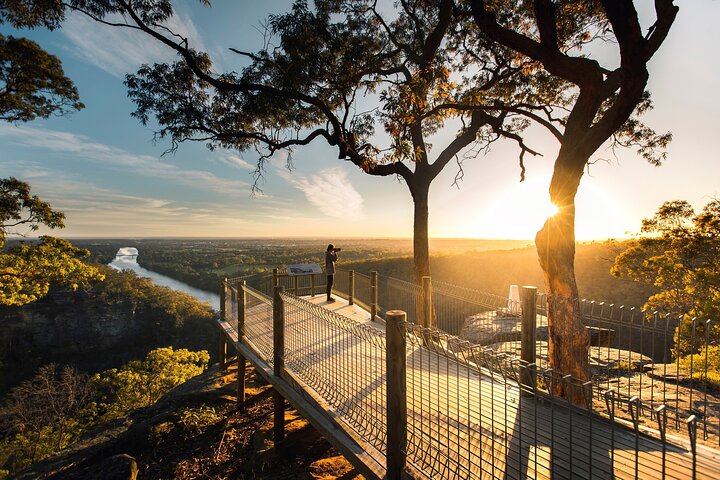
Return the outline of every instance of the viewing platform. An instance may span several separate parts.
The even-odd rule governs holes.
[[[240,375],[243,379],[246,359],[276,388],[276,441],[283,440],[283,401],[289,401],[368,478],[485,479],[600,479],[667,478],[671,479],[720,478],[720,451],[697,443],[698,418],[689,418],[689,437],[672,434],[661,423],[668,418],[666,408],[657,408],[654,431],[649,425],[639,398],[625,402],[619,393],[607,389],[599,399],[593,384],[578,384],[568,377],[557,378],[551,370],[522,362],[519,358],[470,343],[443,332],[406,322],[402,313],[381,308],[377,301],[379,280],[363,299],[339,289],[342,297],[329,304],[319,285],[310,285],[310,292],[292,278],[269,278],[271,283],[285,282],[289,291],[298,291],[297,297],[281,288],[253,288],[239,280],[224,283],[221,348],[223,358],[228,344],[238,354]],[[555,381],[565,382],[565,388],[580,388],[588,394],[587,406],[573,405],[552,393]],[[605,402],[611,418],[600,414],[593,401]],[[415,289],[411,303],[422,309],[423,296]],[[629,408],[634,422],[621,421],[619,411]],[[239,402],[244,399],[244,386],[239,381]],[[271,297],[260,290],[274,290]]]

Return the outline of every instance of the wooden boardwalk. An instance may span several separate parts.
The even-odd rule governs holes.
[[[407,349],[407,365],[408,465],[415,476],[436,479],[604,479],[663,478],[676,479],[720,479],[720,452],[699,446],[695,471],[689,445],[680,439],[664,446],[660,441],[592,415],[551,402],[522,396],[517,384],[497,373],[487,371],[454,356],[425,346],[420,341],[409,341]],[[369,465],[367,473],[383,476],[385,444],[385,365],[384,324],[370,321],[367,312],[340,299],[330,305],[320,296],[285,303],[285,367],[288,372],[287,382],[326,420],[343,431],[352,444],[343,453],[353,456],[361,446],[361,461]],[[256,299],[248,303],[245,324],[246,342],[241,351],[267,373],[272,359],[272,307]],[[232,334],[232,322],[222,324]],[[240,348],[236,335],[233,344]]]

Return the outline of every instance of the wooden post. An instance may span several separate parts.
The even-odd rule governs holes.
[[[429,328],[434,327],[432,319],[433,315],[432,304],[432,293],[431,276],[422,276],[422,292],[423,296],[422,313],[422,326]]]
[[[238,291],[237,300],[238,322],[237,326],[238,338],[238,342],[241,343],[244,341],[246,305],[246,299],[245,290],[246,282],[243,280],[237,284]],[[237,367],[237,405],[239,409],[244,408],[246,383],[245,381],[246,373],[246,366],[247,362],[244,356],[238,350],[237,357],[238,364]]]
[[[311,297],[314,297],[315,295],[315,274],[310,274],[311,286]]]
[[[219,328],[218,339],[218,361],[220,369],[225,369],[226,357],[226,343],[225,334],[223,328]],[[220,300],[220,316],[222,322],[226,321],[226,312],[227,278],[223,278],[221,285]]]
[[[284,307],[281,295],[283,288],[282,286],[276,286],[274,290],[273,309],[273,373],[275,377],[280,377],[284,368]],[[276,389],[273,394],[274,402],[274,441],[277,446],[284,438],[284,399]]]
[[[372,271],[371,274],[370,299],[371,304],[370,319],[371,321],[375,321],[377,316],[378,310],[378,271]]]
[[[521,307],[522,311],[521,330],[521,359],[524,365],[535,364],[536,360],[536,304],[537,288],[532,286],[523,286],[520,290]],[[521,368],[521,374],[520,383],[526,385],[531,386],[535,385],[535,369]],[[522,390],[524,396],[532,396],[532,391],[527,388]]]
[[[348,301],[349,305],[353,305],[354,303],[355,278],[354,271],[355,270],[351,270],[349,271],[348,296]]]
[[[391,310],[386,313],[386,340],[387,344],[386,363],[387,381],[386,396],[387,430],[386,479],[391,480],[399,480],[406,465],[407,421],[406,374],[406,339],[404,323],[406,319],[406,313],[400,310]]]

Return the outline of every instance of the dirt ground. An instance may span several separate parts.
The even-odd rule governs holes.
[[[221,372],[216,367],[175,389],[155,405],[138,411],[123,422],[105,427],[57,456],[40,463],[17,477],[24,479],[133,479],[150,480],[159,479],[322,480],[359,480],[364,479],[311,425],[288,406],[285,411],[286,439],[276,448],[272,439],[273,409],[271,390],[249,367],[247,379],[247,398],[244,410],[238,411],[236,400],[236,367]]]

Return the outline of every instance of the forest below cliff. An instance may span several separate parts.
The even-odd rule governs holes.
[[[148,279],[139,277],[128,271],[118,272],[108,267],[100,267],[105,275],[104,281],[74,290],[54,286],[48,295],[37,301],[21,307],[0,306],[0,316],[3,320],[3,334],[0,338],[0,400],[8,388],[29,377],[41,366],[51,363],[71,366],[83,372],[92,373],[143,357],[154,348],[170,346],[195,350],[210,350],[215,340],[213,323],[216,313],[189,295],[158,286]]]

